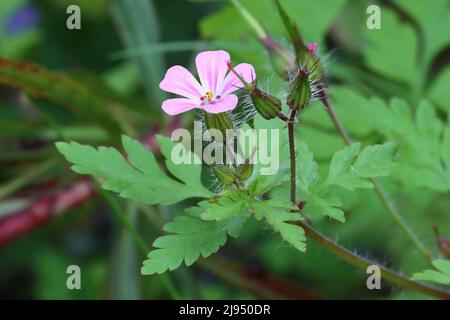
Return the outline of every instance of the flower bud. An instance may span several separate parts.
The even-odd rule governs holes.
[[[444,236],[440,234],[436,226],[433,226],[434,231],[435,231],[437,242],[439,249],[443,255],[447,258],[450,258],[450,241]]]
[[[267,120],[277,117],[281,112],[281,101],[275,97],[269,94],[262,91],[255,86],[250,92],[250,96],[252,101],[255,108],[261,116]]]
[[[214,129],[219,130],[222,134],[222,141],[225,141],[227,138],[227,130],[232,130],[233,128],[233,124],[231,119],[229,115],[225,112],[220,113],[216,114],[205,112],[204,114],[206,127],[210,130]]]
[[[214,165],[212,166],[215,176],[226,186],[228,186],[233,184],[235,180],[235,176],[233,171],[230,167],[223,165]]]
[[[236,175],[237,177],[240,181],[244,181],[250,178],[253,172],[253,169],[254,165],[252,164],[247,160],[246,159],[245,163],[239,165],[236,171]]]
[[[306,68],[302,68],[294,79],[290,84],[287,98],[287,102],[288,106],[292,109],[303,109],[310,102],[311,96],[311,89],[309,79],[309,73]]]
[[[237,73],[235,69],[231,65],[231,63],[228,63],[228,67],[236,76],[240,80],[244,87],[250,95],[253,104],[255,108],[261,116],[268,120],[273,118],[277,116],[281,113],[281,101],[275,97],[258,89],[256,84],[256,80],[251,84],[246,81],[242,76]]]

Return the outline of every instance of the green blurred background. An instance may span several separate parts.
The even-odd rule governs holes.
[[[179,125],[190,128],[196,116],[192,113],[170,119],[161,112],[160,105],[166,94],[157,88],[166,69],[176,63],[192,69],[194,55],[202,50],[222,48],[230,52],[234,63],[249,62],[255,66],[260,83],[274,93],[283,92],[283,82],[273,74],[267,53],[229,1],[182,0],[0,0],[0,103],[0,299],[158,299],[175,297],[168,283],[184,298],[203,299],[277,298],[396,299],[426,297],[383,282],[383,290],[369,291],[366,287],[366,274],[345,263],[308,240],[308,253],[299,254],[261,226],[248,224],[240,239],[231,241],[216,257],[189,268],[183,268],[163,276],[141,276],[139,272],[143,257],[118,220],[118,211],[124,213],[128,222],[137,227],[149,245],[160,233],[159,224],[182,212],[187,205],[143,207],[100,191],[88,180],[74,174],[53,146],[56,140],[71,140],[94,145],[118,145],[122,133],[141,139],[152,148],[155,133],[166,134]],[[410,146],[406,143],[402,163],[393,176],[382,180],[406,220],[437,257],[438,249],[432,226],[437,225],[440,233],[450,235],[450,169],[440,162],[442,139],[440,130],[449,130],[447,118],[450,108],[450,2],[446,0],[385,1],[347,0],[283,0],[283,4],[297,23],[306,41],[319,43],[319,52],[328,70],[331,96],[343,121],[356,140],[368,143],[405,138],[398,126],[426,133]],[[342,191],[347,219],[345,224],[317,219],[317,228],[363,256],[403,272],[407,276],[428,266],[388,216],[371,190],[353,192]],[[332,154],[344,145],[318,102],[304,114],[302,133],[324,171]],[[281,44],[288,46],[282,23],[271,0],[241,0],[248,9]],[[66,268],[74,263],[82,269],[82,290],[68,290]],[[367,6],[375,3],[381,7],[381,31],[366,28]],[[66,7],[76,3],[81,9],[81,30],[68,30]],[[430,103],[433,111],[423,124],[414,122],[417,106],[424,99]],[[374,119],[370,109],[401,104],[402,108]],[[32,61],[33,65],[18,61]]]

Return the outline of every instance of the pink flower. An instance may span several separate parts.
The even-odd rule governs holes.
[[[243,86],[242,82],[231,72],[228,73],[228,68],[227,64],[230,63],[230,55],[224,51],[220,50],[218,51],[207,51],[199,53],[196,57],[196,66],[200,81],[200,84],[191,73],[186,68],[177,65],[170,68],[166,73],[164,78],[160,84],[162,90],[182,96],[182,98],[176,98],[165,100],[162,105],[162,109],[169,115],[176,115],[195,108],[201,109],[209,113],[219,113],[229,111],[235,108],[238,102],[238,97],[232,93]],[[251,83],[255,78],[254,66],[244,63],[236,66],[235,69],[247,82]]]
[[[309,53],[312,54],[315,52],[318,46],[317,43],[313,42],[315,43],[311,43],[309,46]]]

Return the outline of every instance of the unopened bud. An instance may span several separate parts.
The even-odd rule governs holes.
[[[220,131],[222,135],[222,141],[225,141],[227,138],[227,130],[232,130],[233,128],[233,124],[231,119],[229,115],[225,112],[214,114],[206,112],[204,112],[205,122],[206,127],[210,130],[214,129]]]
[[[214,165],[212,166],[215,176],[226,186],[232,185],[235,181],[235,176],[233,170],[229,167],[225,165]]]
[[[245,163],[239,165],[236,171],[236,175],[237,177],[240,181],[244,181],[250,178],[253,172],[253,169],[254,165],[247,160],[246,159]]]
[[[309,78],[309,73],[306,68],[302,68],[294,79],[290,84],[287,98],[287,102],[288,106],[292,109],[302,109],[307,106],[310,101],[311,97],[311,90]]]
[[[255,86],[251,91],[250,94],[251,99],[255,108],[262,117],[268,120],[272,119],[278,116],[281,112],[281,101],[275,97],[269,94],[262,91]]]
[[[440,234],[436,226],[433,226],[433,228],[435,232],[439,249],[443,255],[447,258],[450,258],[450,241],[444,236]]]
[[[278,116],[281,112],[281,101],[275,97],[258,89],[256,84],[256,80],[251,84],[246,81],[241,75],[237,73],[230,63],[228,63],[228,67],[236,76],[242,83],[247,91],[250,95],[253,104],[255,108],[261,116],[268,120]]]

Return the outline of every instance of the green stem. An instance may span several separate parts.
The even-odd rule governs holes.
[[[291,112],[287,127],[288,127],[289,150],[290,164],[290,199],[293,204],[296,205],[296,162],[295,139],[295,118],[297,113],[297,109],[292,109]]]
[[[388,194],[384,190],[381,184],[375,179],[371,178],[370,181],[374,184],[374,189],[383,205],[387,211],[405,235],[411,242],[415,247],[428,261],[432,261],[432,256],[408,225],[404,220],[398,209],[395,206],[389,199]],[[344,141],[348,145],[352,145],[352,140],[348,132],[336,113],[332,104],[327,95],[325,95],[321,100],[326,108],[329,115],[333,123]]]
[[[368,266],[376,264],[369,260],[359,256],[322,235],[306,223],[302,222],[296,223],[305,230],[305,234],[311,239],[356,267],[366,270]],[[450,293],[437,288],[413,281],[383,266],[379,266],[382,277],[391,282],[402,286],[406,288],[413,289],[418,291],[438,298],[450,300]],[[288,124],[291,176],[291,201],[296,206],[296,165],[295,142],[295,118],[297,110],[292,109]],[[380,197],[385,205],[391,211],[396,212],[394,207],[389,201],[387,196],[383,193],[381,193]],[[346,133],[346,131],[333,109],[333,115],[336,123],[340,124],[340,132]],[[384,192],[376,181],[372,181],[376,188],[377,192]],[[398,214],[396,221],[402,226],[407,226]],[[350,144],[352,143],[348,134],[346,136]],[[407,228],[404,232],[408,231],[408,235],[413,233]]]
[[[299,221],[297,224],[304,229],[307,236],[321,246],[326,248],[331,252],[351,264],[365,271],[369,265],[377,265],[377,264],[355,254],[326,237],[315,230],[307,224]],[[450,300],[450,292],[442,290],[442,289],[417,282],[409,279],[381,265],[379,265],[382,277],[392,283],[400,285],[406,288],[415,290],[434,297],[442,299]]]
[[[267,33],[261,25],[245,7],[241,4],[239,0],[230,0],[230,1],[235,7],[240,14],[253,30],[259,39],[264,39],[267,37]]]

